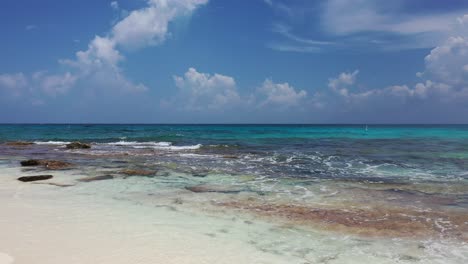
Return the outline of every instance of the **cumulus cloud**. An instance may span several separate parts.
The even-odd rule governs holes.
[[[189,68],[187,72],[182,76],[174,76],[174,81],[177,88],[179,88],[179,94],[177,98],[177,104],[180,104],[182,109],[193,110],[218,109],[238,104],[241,100],[240,96],[237,90],[236,83],[233,77],[228,76],[216,73],[212,75],[207,73],[200,73],[194,68]]]
[[[340,73],[338,77],[329,79],[328,87],[335,92],[345,97],[349,95],[349,90],[348,90],[350,86],[354,85],[357,76],[359,72],[360,71],[356,70],[355,71],[351,73],[347,72]]]
[[[306,98],[307,94],[306,90],[297,90],[288,83],[275,83],[270,79],[266,79],[261,86],[257,89],[258,93],[265,97],[260,103],[260,106],[270,105],[274,105],[284,107],[294,106],[298,105],[302,100]]]
[[[212,74],[199,72],[194,68],[189,68],[187,72],[182,76],[173,76],[175,85],[178,89],[178,95],[171,99],[165,99],[161,100],[161,106],[166,108],[173,107],[183,110],[195,110],[199,111],[216,109],[217,110],[237,109],[243,111],[256,111],[262,108],[277,108],[282,109],[295,106],[301,106],[307,97],[307,92],[304,90],[299,90],[295,88],[288,83],[275,83],[271,79],[267,79],[254,91],[241,94],[233,77],[216,73]]]
[[[425,73],[435,79],[449,84],[458,85],[466,85],[468,80],[467,66],[468,62],[468,38],[460,36],[451,37],[442,44],[431,50],[430,54],[425,57],[425,61],[426,69]]]
[[[115,24],[106,36],[96,35],[89,43],[87,49],[76,52],[75,58],[59,60],[60,64],[68,69],[64,74],[50,74],[46,72],[37,72],[28,77],[22,73],[0,75],[0,85],[3,90],[7,89],[17,94],[28,85],[30,89],[37,89],[49,96],[56,96],[65,93],[81,80],[86,83],[86,87],[103,87],[125,92],[141,92],[149,89],[143,84],[133,82],[126,78],[120,65],[125,59],[120,50],[122,48],[128,48],[133,49],[160,44],[167,38],[169,23],[180,16],[188,16],[199,6],[206,4],[208,0],[147,0],[145,7],[133,11]],[[114,1],[109,5],[115,10],[119,9],[118,1]]]
[[[196,7],[207,3],[207,0],[175,0],[171,1],[163,0],[148,0],[146,7],[133,11],[127,16],[115,24],[109,34],[103,37],[97,35],[89,44],[87,50],[77,52],[74,60],[60,60],[62,64],[72,66],[80,71],[76,74],[81,78],[85,78],[102,83],[108,78],[109,82],[107,86],[111,86],[126,92],[141,92],[149,89],[143,84],[136,84],[126,78],[118,64],[125,59],[119,50],[119,47],[135,49],[162,43],[165,40],[168,33],[168,26],[170,22],[180,16],[188,15],[195,10]],[[112,2],[111,7],[118,7],[117,2]]]
[[[162,42],[166,39],[168,31],[168,24],[178,16],[182,16],[189,15],[199,6],[207,3],[207,0],[176,0],[172,1],[160,0],[148,0],[148,7],[133,11],[125,18],[119,22],[113,27],[111,37],[117,44],[127,48],[138,48],[150,45],[156,45]]]
[[[36,103],[41,99],[36,98],[40,93],[54,97],[59,94],[62,94],[66,92],[75,84],[77,77],[68,72],[61,74],[49,74],[43,71],[33,73],[29,76],[22,73],[8,74],[0,74],[0,91],[6,92],[4,93],[15,97],[22,96],[28,97],[34,105],[40,105]]]

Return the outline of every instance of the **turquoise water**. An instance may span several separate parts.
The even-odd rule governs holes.
[[[180,143],[187,142],[197,142],[201,143],[216,142],[252,142],[271,139],[306,140],[334,138],[363,139],[403,139],[407,138],[416,139],[460,140],[468,139],[468,125],[376,125],[372,126],[360,125],[0,125],[0,141],[21,140],[79,140],[93,142],[110,142],[124,138],[130,141],[152,141],[173,140]]]
[[[243,173],[274,177],[299,177],[324,179],[333,178],[363,178],[371,180],[428,181],[451,181],[466,180],[468,176],[468,126],[464,125],[404,125],[383,125],[377,126],[355,125],[0,125],[0,142],[17,141],[32,141],[40,144],[79,141],[96,144],[93,150],[97,152],[139,151],[143,149],[157,151],[169,151],[171,155],[175,151],[193,151],[199,154],[210,154],[212,158],[197,159],[178,156],[176,161],[208,169],[221,169],[229,173]],[[233,155],[239,158],[228,164],[215,155]],[[167,155],[163,157],[169,161],[175,157]]]

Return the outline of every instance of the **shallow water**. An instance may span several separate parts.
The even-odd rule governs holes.
[[[10,170],[15,177],[4,178],[3,182],[13,181],[21,175],[54,174],[54,179],[38,183],[21,183],[38,188],[48,186],[44,192],[46,198],[52,192],[81,198],[81,204],[101,199],[130,208],[137,206],[145,208],[140,214],[152,210],[174,214],[166,219],[176,226],[192,222],[197,225],[196,232],[211,239],[237,240],[250,249],[267,254],[281,263],[283,259],[289,259],[289,263],[467,263],[468,257],[468,126],[368,126],[367,131],[365,126],[280,126],[232,125],[228,126],[150,125],[4,125],[0,127],[0,165],[3,174]],[[74,165],[64,170],[49,170],[44,167],[20,167],[19,161],[30,158],[68,161]],[[64,145],[72,140],[92,143],[91,149],[69,150]],[[19,141],[36,142],[27,146],[14,146],[6,142]],[[131,174],[127,170],[140,170]]]

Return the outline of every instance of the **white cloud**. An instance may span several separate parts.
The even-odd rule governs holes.
[[[283,24],[275,24],[272,29],[272,31],[280,34],[288,39],[301,44],[313,45],[317,46],[328,45],[333,45],[337,43],[330,41],[326,41],[310,39],[301,37],[296,35],[291,32],[291,28]]]
[[[1,74],[0,77],[0,87],[6,88],[9,89],[18,89],[27,86],[27,80],[24,74],[22,73],[17,73],[15,74]]]
[[[414,10],[412,1],[360,0],[329,0],[322,3],[317,3],[310,1],[295,2],[287,1],[271,1],[265,2],[274,10],[279,11],[281,7],[279,22],[275,24],[272,30],[290,41],[289,45],[284,44],[283,46],[299,46],[322,47],[321,52],[333,49],[373,48],[386,51],[425,48],[432,48],[448,37],[458,24],[468,23],[468,18],[459,20],[457,24],[455,18],[468,13],[468,9],[433,9],[422,13]],[[305,31],[304,28],[308,29],[312,28],[313,36],[309,31]],[[284,49],[281,51],[295,51],[292,49]]]
[[[406,3],[397,1],[393,2],[369,0],[331,0],[326,2],[322,19],[326,30],[334,34],[343,35],[369,31],[390,32],[401,34],[412,34],[444,32],[450,30],[454,22],[453,18],[463,14],[463,10],[445,13],[417,15],[419,14],[406,14],[401,10]]]
[[[271,43],[266,46],[272,50],[289,52],[310,53],[317,53],[322,51],[322,48],[321,48],[314,46],[303,46],[292,44]]]
[[[179,88],[180,92],[177,99],[177,104],[183,104],[180,106],[184,109],[192,110],[215,109],[219,109],[237,104],[241,101],[240,97],[238,93],[235,80],[232,77],[215,73],[216,74],[211,75],[207,73],[200,73],[194,68],[189,68],[183,77],[179,76],[174,76],[175,85]]]
[[[65,93],[80,80],[87,82],[86,87],[98,87],[109,88],[126,92],[141,92],[149,89],[143,84],[132,82],[125,77],[119,64],[125,59],[118,47],[135,48],[140,48],[150,45],[159,44],[165,40],[168,33],[168,24],[178,17],[190,15],[198,6],[206,4],[208,0],[148,0],[146,7],[133,11],[117,23],[106,36],[96,36],[90,41],[86,50],[76,52],[74,59],[67,59],[59,60],[60,64],[70,67],[69,71],[63,74],[49,74],[45,72],[37,72],[28,77],[22,73],[14,74],[0,74],[0,87],[3,91],[8,89],[11,94],[19,94],[28,87],[30,93],[38,93],[34,89],[39,90],[50,97]],[[114,1],[109,5],[115,10],[119,9],[118,1]],[[30,25],[25,28],[29,30],[35,29],[35,25]],[[218,96],[217,100],[221,102],[226,99]]]
[[[258,92],[266,98],[260,103],[260,106],[271,105],[275,105],[285,107],[298,105],[301,101],[301,100],[306,98],[307,92],[303,90],[296,91],[296,89],[287,83],[274,83],[271,79],[267,79],[263,82],[262,86],[257,89]]]
[[[243,111],[241,112],[257,111],[261,108],[266,109],[282,109],[297,106],[303,106],[302,103],[307,104],[307,92],[304,90],[299,90],[287,83],[274,83],[271,79],[267,79],[253,92],[241,94],[233,77],[216,73],[212,74],[199,72],[194,68],[189,68],[187,72],[182,76],[173,76],[175,85],[178,89],[177,95],[171,99],[162,99],[159,105],[163,108],[170,108],[188,111],[197,111],[216,110],[221,111],[230,110]],[[316,101],[313,101],[314,106],[322,104]]]
[[[118,10],[119,9],[119,5],[117,1],[112,1],[110,4],[111,8],[115,10]]]
[[[41,89],[47,94],[51,96],[55,96],[59,94],[64,94],[76,83],[77,77],[68,72],[62,75],[48,75],[38,76],[35,78],[39,83]]]
[[[459,36],[455,37],[451,37],[442,44],[431,50],[430,54],[425,57],[426,71],[424,72],[437,80],[450,84],[468,84],[467,64],[468,60],[468,38]]]
[[[14,74],[0,74],[0,91],[3,90],[9,94],[13,95],[14,96],[18,96],[22,94],[22,90],[26,88],[28,85],[28,81],[26,76],[22,73],[16,73]]]
[[[78,68],[84,73],[89,73],[90,71],[94,71],[104,67],[116,68],[119,61],[123,60],[123,56],[115,48],[115,42],[110,39],[105,37],[95,36],[95,38],[90,42],[86,51],[78,51],[76,54],[76,60],[60,60],[61,63]]]
[[[148,7],[133,11],[125,18],[116,24],[112,30],[112,35],[111,37],[117,44],[127,48],[138,48],[150,45],[155,45],[163,42],[166,38],[168,30],[168,24],[177,17],[191,14],[197,7],[207,3],[207,0],[176,0],[172,1],[162,0],[148,0]]]
[[[207,3],[207,0],[148,0],[146,7],[133,11],[127,16],[115,24],[108,35],[103,37],[97,35],[88,45],[88,49],[83,51],[78,51],[74,60],[60,60],[61,63],[72,67],[80,71],[76,74],[80,78],[84,78],[98,83],[102,86],[113,87],[122,91],[133,92],[141,92],[149,89],[143,84],[135,84],[125,77],[119,63],[125,59],[119,50],[119,46],[134,49],[162,43],[166,39],[169,23],[178,17],[189,15],[199,6]],[[117,1],[110,4],[113,8],[118,6]],[[106,79],[109,79],[106,85]]]
[[[360,71],[356,70],[355,71],[351,73],[347,72],[340,73],[338,77],[329,79],[328,87],[335,92],[341,95],[342,96],[348,96],[349,92],[349,87],[353,85],[354,85],[357,76],[359,72]]]

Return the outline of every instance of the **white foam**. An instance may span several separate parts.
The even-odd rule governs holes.
[[[180,150],[194,150],[198,149],[203,146],[201,144],[182,146],[173,146],[171,142],[145,142],[125,141],[118,141],[120,142],[115,142],[105,143],[106,145],[117,146],[127,146],[138,149],[149,148],[163,150],[179,151]]]
[[[162,147],[166,146],[170,146],[173,144],[170,142],[144,142],[126,141],[122,141],[124,140],[116,142],[105,143],[106,145],[123,146],[162,146]]]
[[[64,145],[69,144],[72,142],[58,141],[36,141],[33,143],[40,145]]]

